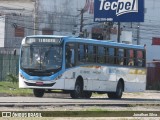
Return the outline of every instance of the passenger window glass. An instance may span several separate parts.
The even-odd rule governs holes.
[[[137,51],[137,65],[141,67],[142,67],[142,61],[143,55],[142,51]]]
[[[84,45],[79,45],[79,61],[81,62],[85,62],[85,58]]]
[[[124,65],[124,49],[119,49],[118,52],[118,64],[120,65]]]
[[[129,50],[129,58],[128,65],[130,66],[134,66],[134,51],[133,50]]]
[[[96,63],[97,61],[97,47],[95,46],[93,46],[93,60],[95,61],[92,61]]]
[[[74,44],[68,43],[70,44],[66,44],[66,68],[73,67],[75,64],[75,57],[74,53],[75,55],[74,50]]]
[[[88,47],[88,62],[94,62],[94,52],[93,47],[94,46],[90,45]]]
[[[104,47],[99,46],[98,49],[98,63],[105,63],[105,51]]]
[[[114,48],[109,48],[109,63],[114,64]]]
[[[109,63],[109,48],[107,47],[105,47],[105,63]]]

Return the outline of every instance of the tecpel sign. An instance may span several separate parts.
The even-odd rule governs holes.
[[[144,20],[144,0],[95,0],[94,3],[94,21],[97,22],[111,21],[116,22],[143,22]]]

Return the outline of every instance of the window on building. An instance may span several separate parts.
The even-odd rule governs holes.
[[[49,29],[43,29],[42,32],[43,35],[53,35],[53,30]]]
[[[24,28],[22,27],[15,27],[15,37],[24,37]]]

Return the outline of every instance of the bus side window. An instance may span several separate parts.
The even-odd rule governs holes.
[[[78,59],[79,61],[84,63],[85,61],[85,46],[83,44],[79,44],[79,51],[78,49],[79,54],[78,52],[79,56]]]
[[[137,66],[142,67],[142,61],[143,55],[142,51],[138,50],[140,51],[137,51]]]
[[[89,45],[88,48],[88,62],[93,63],[94,62],[94,58],[93,53],[94,55],[93,45]]]
[[[97,61],[97,46],[93,46],[93,62],[96,63]]]
[[[107,46],[105,49],[105,63],[109,63],[109,48]]]
[[[74,49],[70,47],[72,46],[69,44],[67,44],[66,47],[66,67],[69,68],[73,66],[74,64]]]
[[[126,51],[126,65],[130,66],[134,66],[135,64],[134,55],[135,57],[134,52],[134,50],[133,49],[129,49],[127,50]]]
[[[142,67],[145,67],[146,65],[146,55],[144,50],[143,52],[143,56]]]
[[[115,49],[112,47],[110,47],[109,50],[109,62],[110,64],[114,64],[114,53]]]
[[[98,48],[97,53],[98,51],[97,55],[97,59],[98,63],[105,63],[105,47],[101,46],[98,46]]]
[[[118,61],[117,61],[119,65],[124,65],[124,49],[118,49]]]
[[[129,50],[129,58],[128,65],[130,66],[134,66],[134,50]]]

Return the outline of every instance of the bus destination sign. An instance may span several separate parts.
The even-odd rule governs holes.
[[[27,44],[38,43],[52,43],[57,44],[61,43],[61,39],[57,38],[27,38],[26,41]]]
[[[144,22],[144,0],[95,0],[94,5],[94,21],[97,22],[129,22]]]

